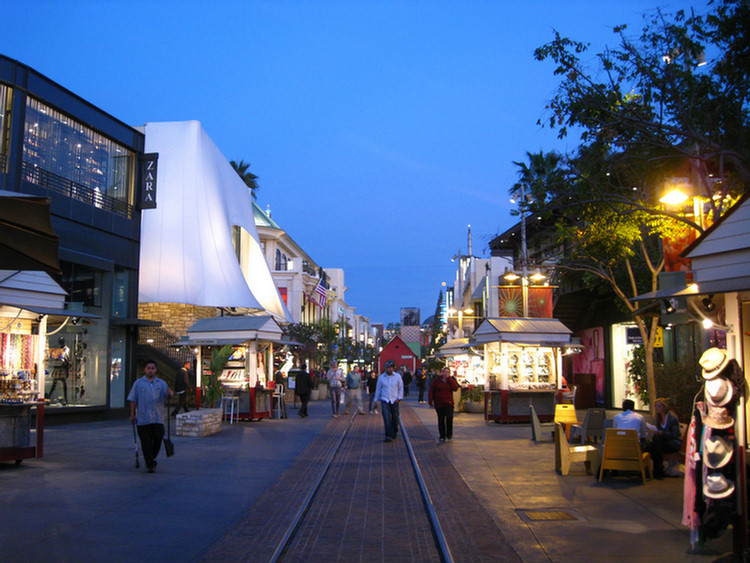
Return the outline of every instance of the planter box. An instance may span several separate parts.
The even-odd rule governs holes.
[[[482,401],[475,402],[471,401],[466,401],[464,404],[464,411],[471,413],[479,413],[484,414],[484,402]]]
[[[200,409],[202,410],[178,414],[177,418],[175,434],[179,436],[202,437],[217,433],[221,430],[222,413],[221,409]]]

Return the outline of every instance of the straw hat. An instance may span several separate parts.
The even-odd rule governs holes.
[[[725,498],[731,495],[735,489],[735,485],[732,481],[727,479],[722,473],[713,473],[708,475],[707,475],[703,490],[704,496],[715,499]]]
[[[705,396],[709,405],[718,406],[725,406],[732,400],[734,391],[734,386],[731,381],[722,377],[717,377],[712,379],[706,380],[704,390],[705,388]]]
[[[714,347],[705,351],[700,358],[699,363],[702,368],[702,374],[705,379],[712,379],[718,375],[726,366],[730,360],[725,350]]]
[[[705,465],[710,468],[714,469],[722,467],[728,463],[732,457],[733,453],[733,449],[731,443],[723,437],[716,435],[712,435],[706,439],[704,443],[703,460]]]
[[[715,429],[726,429],[731,428],[734,424],[734,419],[729,414],[728,410],[724,407],[708,405],[708,413],[702,416],[703,423],[708,426]]]

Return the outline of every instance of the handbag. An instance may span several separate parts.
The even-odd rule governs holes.
[[[170,425],[169,404],[167,402],[167,406],[167,437],[163,439],[165,451],[167,457],[170,457],[174,455],[174,445],[171,439]]]

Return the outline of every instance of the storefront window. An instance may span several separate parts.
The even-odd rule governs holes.
[[[23,150],[24,172],[27,181],[43,184],[57,191],[64,191],[68,196],[111,211],[117,211],[134,204],[134,153],[76,121],[29,97],[27,101]]]
[[[113,280],[112,313],[112,317],[126,318],[128,310],[128,297],[129,275],[128,271],[123,269],[115,269]]]
[[[49,399],[51,407],[60,406],[73,406],[104,405],[106,400],[106,379],[99,363],[107,356],[106,341],[106,329],[96,324],[86,324],[70,321],[59,331],[49,337],[45,397]]]
[[[119,408],[125,406],[125,377],[126,337],[124,329],[120,328],[112,328],[111,349],[110,376],[110,387],[109,396],[111,408]]]
[[[102,275],[100,271],[79,264],[75,264],[67,262],[62,262],[61,267],[63,271],[62,286],[69,294],[67,301],[81,303],[85,306],[101,307]]]

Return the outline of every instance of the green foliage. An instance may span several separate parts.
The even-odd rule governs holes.
[[[245,163],[243,159],[238,162],[231,160],[230,163],[231,165],[251,191],[253,199],[257,199],[257,191],[259,188],[257,181],[257,176],[248,170],[250,166],[250,163]]]
[[[216,407],[223,391],[220,377],[229,358],[232,354],[234,350],[233,345],[227,344],[218,350],[214,349],[212,352],[212,357],[209,366],[210,373],[205,374],[204,379],[203,391],[206,402],[210,407]]]
[[[689,422],[695,397],[701,389],[703,383],[697,358],[688,358],[681,361],[655,367],[655,378],[659,397],[664,397],[669,400],[672,410],[674,410],[681,422]]]
[[[645,355],[645,350],[643,346],[636,346],[633,350],[633,358],[628,366],[628,381],[633,387],[637,396],[642,403],[646,404],[650,404],[650,400],[647,379]]]

